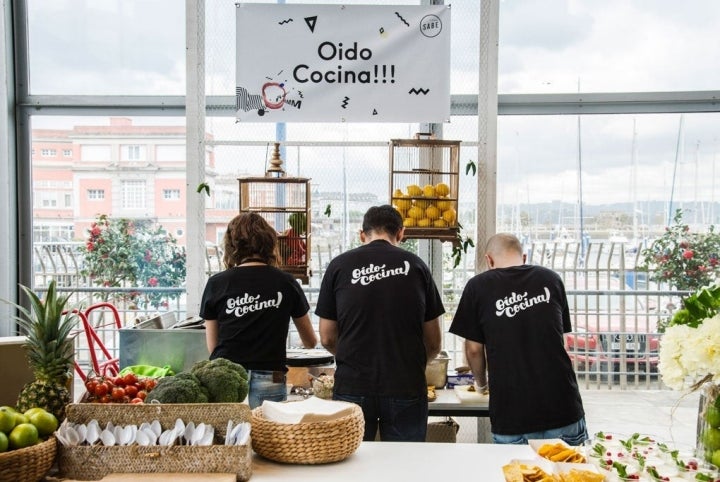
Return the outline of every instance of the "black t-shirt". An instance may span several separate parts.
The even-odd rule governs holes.
[[[466,284],[449,332],[486,345],[490,395],[490,416],[493,433],[508,435],[543,431],[568,425],[579,420],[584,414],[581,398],[572,366],[564,345],[563,334],[572,330],[566,293],[561,278],[552,270],[540,266],[524,265],[489,270],[474,277]]]
[[[426,358],[422,324],[443,314],[444,309],[440,295],[427,265],[417,256],[384,240],[376,240],[337,256],[330,263],[323,277],[315,313],[320,317],[338,322],[338,337],[336,351],[335,390],[339,393],[359,395],[368,394],[384,396],[418,396],[426,392],[425,370]]]
[[[309,312],[309,305],[299,283],[289,274],[274,267],[257,265],[230,268],[214,275],[207,282],[201,302],[200,315],[203,319],[218,320],[218,343],[210,357],[212,359],[220,357],[239,363],[249,370],[286,370],[286,345],[290,319],[299,317]]]

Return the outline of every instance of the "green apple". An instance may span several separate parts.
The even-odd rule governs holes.
[[[716,428],[720,427],[720,409],[713,406],[709,406],[707,410],[705,417],[706,421],[711,427]]]
[[[702,436],[702,440],[707,450],[716,451],[720,449],[720,429],[708,427],[704,432]]]
[[[719,450],[715,450],[712,454],[710,461],[713,465],[720,467],[720,448]]]

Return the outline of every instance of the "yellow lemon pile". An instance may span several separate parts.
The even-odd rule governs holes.
[[[399,211],[403,218],[405,227],[431,227],[438,228],[455,227],[457,223],[457,213],[454,207],[455,203],[453,199],[449,198],[451,188],[443,182],[434,185],[430,184],[422,186],[415,184],[406,185],[405,191],[398,188],[393,191],[392,204]]]

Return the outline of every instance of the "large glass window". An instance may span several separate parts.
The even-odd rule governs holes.
[[[61,0],[49,2],[45,0],[28,0],[29,54],[30,90],[32,94],[79,95],[185,95],[185,2],[173,0]],[[218,2],[226,5],[229,10],[235,9],[232,2]]]
[[[714,0],[694,0],[688,3],[669,0],[639,1],[617,0],[550,0],[539,2],[532,0],[500,1],[499,76],[499,93],[639,92],[644,91],[712,90],[718,89],[720,38],[716,33],[720,18],[720,3]]]

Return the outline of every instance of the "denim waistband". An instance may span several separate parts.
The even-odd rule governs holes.
[[[249,379],[260,379],[271,380],[277,383],[283,383],[286,372],[282,371],[262,370],[249,370]]]

